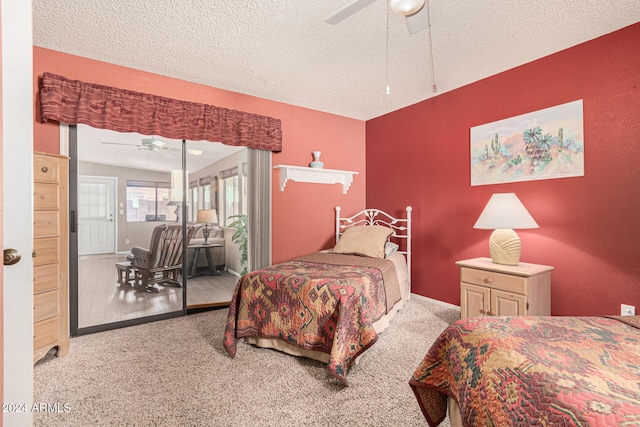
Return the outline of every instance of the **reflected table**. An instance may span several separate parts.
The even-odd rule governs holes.
[[[220,275],[220,271],[217,271],[215,263],[213,261],[212,253],[212,249],[220,248],[224,245],[217,243],[210,243],[206,244],[199,244],[189,245],[187,249],[194,250],[191,268],[188,274],[188,278],[196,277],[202,275]],[[201,272],[197,271],[198,258],[202,249],[204,249],[206,255],[208,270]]]

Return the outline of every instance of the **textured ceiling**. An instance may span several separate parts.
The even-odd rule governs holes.
[[[403,17],[390,13],[387,51],[386,1],[378,0],[337,25],[329,25],[323,20],[352,0],[252,0],[243,2],[206,0],[33,0],[34,45],[241,93],[358,119],[367,120],[434,96],[431,85],[434,78],[440,94],[640,21],[640,0],[429,0],[433,54],[433,65],[428,53],[428,31],[409,36]],[[386,94],[387,83],[391,92]]]

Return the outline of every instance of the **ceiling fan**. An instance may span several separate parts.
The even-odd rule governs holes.
[[[101,141],[100,143],[104,144],[113,145],[120,145],[132,147],[135,147],[139,150],[143,150],[155,152],[164,151],[180,151],[176,148],[172,148],[168,146],[167,142],[157,138],[142,138],[140,144],[129,144],[125,143],[111,142]],[[188,148],[187,151],[189,154],[197,156],[202,155],[203,150],[195,149]]]
[[[388,0],[389,7],[394,13],[405,16],[409,33],[414,34],[427,29],[429,25],[428,12],[426,5],[426,0]],[[377,0],[354,0],[324,20],[330,24],[335,25],[376,1]]]
[[[172,149],[166,144],[166,142],[156,138],[143,138],[140,144],[132,144],[113,142],[109,142],[101,141],[102,144],[116,145],[120,145],[132,147],[137,147],[138,150],[157,151],[168,151]]]

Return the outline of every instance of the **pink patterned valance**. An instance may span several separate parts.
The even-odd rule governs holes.
[[[81,123],[97,128],[108,129],[121,132],[135,132],[147,135],[156,135],[174,139],[205,140],[236,146],[245,146],[253,148],[280,152],[282,148],[281,120],[273,118],[209,105],[179,100],[74,80],[50,73],[44,73],[40,83],[40,96],[42,121],[53,120],[72,125]]]

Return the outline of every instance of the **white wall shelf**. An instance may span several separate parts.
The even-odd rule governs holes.
[[[318,183],[329,184],[334,184],[338,183],[343,185],[343,194],[346,194],[353,181],[353,175],[359,174],[357,172],[317,168],[283,165],[277,165],[272,168],[280,170],[280,189],[283,193],[288,180],[300,182]]]

